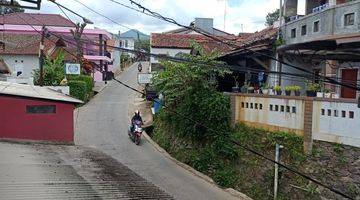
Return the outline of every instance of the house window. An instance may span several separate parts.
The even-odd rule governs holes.
[[[328,116],[331,116],[331,110],[329,109],[326,111],[328,112]]]
[[[290,113],[290,108],[291,110],[290,106],[286,106],[286,112]]]
[[[243,108],[245,107],[245,103],[243,101],[241,104],[242,109]]]
[[[342,117],[345,118],[346,118],[346,111],[342,111]]]
[[[354,25],[355,18],[355,14],[353,13],[348,13],[350,14],[345,14],[344,17],[344,26],[349,26]]]
[[[301,28],[301,35],[306,35],[307,31],[307,26],[305,25],[304,24]]]
[[[281,108],[281,112],[284,112],[285,108],[282,104]]]
[[[294,105],[292,108],[292,113],[296,113],[296,107]]]
[[[259,104],[259,109],[262,110],[263,109],[263,105],[261,104]]]
[[[275,105],[275,111],[279,111],[279,106],[277,105]]]
[[[338,110],[334,110],[334,117],[338,117]]]
[[[41,114],[56,113],[56,106],[54,105],[27,105],[26,108],[26,113],[29,114]]]
[[[246,108],[249,108],[249,103],[247,102],[246,104]]]
[[[354,117],[354,112],[353,111],[349,111],[349,118],[353,119]]]
[[[273,111],[273,105],[271,103],[270,107],[270,111]]]
[[[291,30],[291,38],[295,38],[296,36],[296,28],[292,29]]]
[[[255,103],[255,109],[258,109],[258,105],[259,104]]]
[[[315,21],[313,24],[313,32],[319,32],[319,25],[320,21]]]

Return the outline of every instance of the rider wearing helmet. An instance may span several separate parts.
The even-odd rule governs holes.
[[[137,109],[134,113],[134,115],[131,120],[131,131],[133,132],[135,127],[134,124],[135,121],[141,121],[142,124],[143,122],[141,115],[140,117],[140,113]]]

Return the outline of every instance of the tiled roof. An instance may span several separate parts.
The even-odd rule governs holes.
[[[198,43],[204,48],[206,52],[210,52],[214,50],[218,50],[222,53],[232,50],[230,49],[232,48],[227,45],[220,42],[215,41],[212,39],[202,35],[196,34],[166,34],[152,33],[151,36],[151,46],[157,48],[172,48],[189,49],[191,48],[190,44],[192,40]],[[228,39],[230,38],[225,38],[217,36],[219,37],[217,38],[224,40]]]
[[[250,46],[256,44],[258,44],[267,40],[270,40],[276,38],[278,30],[278,28],[274,28],[273,26],[270,26],[258,32],[257,32],[250,34],[246,34],[245,36],[241,37],[236,41],[238,41],[240,45],[238,46],[243,47]]]
[[[5,33],[1,34],[0,35],[0,41],[4,42],[5,44],[5,48],[0,48],[0,54],[15,55],[38,55],[39,53],[39,49],[40,45],[41,37],[40,35],[24,34],[12,34],[8,33],[4,34]],[[50,39],[45,39],[45,50],[49,49],[55,45],[52,41],[56,41],[55,40],[54,38],[48,38]]]
[[[267,49],[272,45],[275,40],[277,36],[278,30],[278,28],[273,28],[275,27],[271,26],[257,32],[251,34],[247,34],[242,37],[240,36],[237,40],[237,44],[239,47],[234,49],[231,51],[227,52],[221,56],[223,57],[240,54],[248,52],[248,48],[254,51],[262,50],[263,49]]]
[[[10,13],[12,14],[7,14],[0,16],[0,23],[2,24],[23,25],[31,24],[32,25],[36,25],[43,26],[41,25],[49,26],[70,27],[74,27],[75,25],[74,23],[69,20],[58,14],[50,14],[30,13]],[[23,21],[26,20],[26,22]]]

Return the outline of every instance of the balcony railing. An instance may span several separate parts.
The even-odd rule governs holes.
[[[327,3],[322,5],[321,5],[312,9],[312,13],[316,13],[324,10],[328,7],[329,7],[329,3]]]
[[[360,18],[357,16],[360,16],[360,0],[355,0],[357,1],[353,1],[341,4],[335,5],[324,4],[313,9],[313,13],[303,16],[296,16],[290,17],[290,21],[286,23],[282,29],[282,31],[284,34],[284,39],[286,44],[291,44],[302,43],[321,39],[325,37],[332,36],[339,36],[349,34],[360,33]],[[350,24],[346,24],[346,15],[350,14],[354,16],[354,22]]]

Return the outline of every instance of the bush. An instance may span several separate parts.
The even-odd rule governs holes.
[[[68,75],[69,82],[70,81],[81,81],[85,83],[86,85],[86,92],[85,96],[84,101],[88,101],[93,95],[93,88],[94,84],[93,79],[91,76],[87,75]]]
[[[237,172],[234,168],[230,167],[221,167],[215,171],[215,173],[213,177],[215,182],[219,185],[226,188],[233,187],[235,187],[234,186],[238,180],[238,176]]]
[[[91,93],[94,85],[93,78],[91,76],[85,75],[80,75],[79,77],[78,75],[78,80],[80,81],[84,81],[86,84],[88,94],[89,93]]]
[[[71,81],[84,81],[86,84],[86,91],[89,93],[93,92],[92,91],[92,89],[94,85],[93,78],[91,76],[87,75],[68,75],[68,80]]]
[[[83,81],[70,81],[69,80],[68,85],[70,88],[70,96],[74,97],[75,98],[79,99],[85,102],[86,100],[87,93],[86,90],[86,83]]]
[[[45,86],[59,86],[61,82],[65,77],[64,62],[64,54],[61,50],[55,59],[47,58],[46,57],[44,61],[43,78],[43,82]],[[33,74],[34,82],[35,85],[39,85],[41,83],[39,82],[40,76],[40,69],[36,69],[31,73]]]

